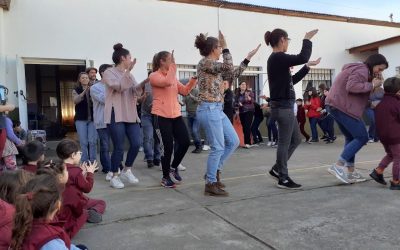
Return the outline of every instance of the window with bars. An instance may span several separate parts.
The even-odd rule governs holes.
[[[318,86],[321,84],[325,84],[326,86],[330,88],[332,84],[333,72],[335,71],[332,69],[326,69],[312,68],[307,75],[303,78],[302,85],[302,89],[303,93],[307,89],[311,87],[315,87],[318,91]]]

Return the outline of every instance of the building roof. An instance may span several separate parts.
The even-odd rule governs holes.
[[[0,8],[2,8],[6,10],[8,10],[10,5],[11,0],[0,0]]]
[[[238,3],[230,2],[222,0],[162,0],[160,1],[173,2],[183,3],[190,4],[201,5],[213,7],[221,7],[221,8],[238,10],[261,13],[279,15],[298,17],[316,19],[327,20],[341,22],[355,23],[373,25],[380,26],[395,27],[400,28],[400,23],[360,18],[350,17],[335,15],[301,11],[275,8],[244,3]]]
[[[370,51],[375,51],[379,49],[379,47],[395,43],[400,43],[400,36],[395,36],[386,39],[370,43],[363,45],[357,46],[349,49],[349,52],[350,54],[359,53]]]

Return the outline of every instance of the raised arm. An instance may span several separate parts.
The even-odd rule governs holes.
[[[232,57],[228,49],[224,49],[223,52],[223,61],[222,63],[220,62],[208,59],[204,60],[202,64],[200,66],[200,70],[211,74],[217,74],[227,72],[232,72],[234,68],[233,63]]]
[[[280,62],[289,68],[290,67],[299,65],[304,64],[308,62],[311,56],[312,52],[312,43],[310,40],[304,39],[303,42],[302,48],[300,53],[296,55],[292,55],[283,53],[280,53]]]
[[[292,76],[292,80],[293,84],[295,84],[302,80],[308,73],[310,69],[309,67],[305,65],[305,66],[302,67],[296,74]]]
[[[176,63],[175,65],[174,63],[169,66],[169,69],[166,76],[165,76],[159,72],[158,71],[156,72],[151,73],[149,78],[150,82],[153,87],[161,87],[159,88],[169,87],[173,84],[176,79]]]
[[[122,92],[131,88],[135,83],[136,82],[132,74],[128,71],[124,72],[122,76],[117,75],[109,69],[104,72],[104,83],[109,87],[114,90],[118,92]]]
[[[184,85],[177,80],[178,93],[185,96],[189,94],[190,92],[194,87],[197,83],[197,78],[192,77],[189,82],[185,85]]]

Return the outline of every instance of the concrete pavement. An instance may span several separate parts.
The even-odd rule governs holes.
[[[203,177],[207,153],[191,154],[192,146],[183,162],[188,171],[180,172],[185,182],[176,189],[165,189],[159,186],[162,171],[147,168],[141,152],[136,160],[134,173],[140,180],[140,184],[128,186],[122,190],[111,189],[101,173],[96,174],[95,186],[89,197],[105,199],[108,207],[101,224],[87,224],[72,241],[84,244],[91,249],[265,249],[399,249],[397,217],[400,206],[399,192],[390,190],[370,180],[361,184],[343,185],[325,170],[334,162],[342,149],[343,139],[339,138],[337,142],[329,145],[318,143],[312,145],[302,144],[295,153],[289,164],[289,172],[292,178],[303,185],[303,190],[295,191],[280,190],[275,187],[277,182],[265,175],[275,161],[275,149],[265,146],[249,149],[238,149],[228,162],[223,173],[224,182],[231,196],[224,198],[203,196],[204,184]],[[382,147],[379,143],[366,145],[357,156],[357,168],[366,177],[384,155]],[[391,168],[385,175],[390,176]]]

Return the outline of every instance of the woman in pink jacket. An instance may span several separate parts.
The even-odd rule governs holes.
[[[190,141],[187,129],[181,114],[181,106],[178,102],[178,94],[187,96],[197,83],[197,77],[192,77],[188,84],[184,85],[177,80],[176,73],[176,67],[173,52],[161,51],[154,56],[153,61],[153,72],[150,76],[150,83],[152,87],[153,95],[152,113],[154,116],[154,127],[160,142],[161,160],[163,173],[163,177],[161,181],[161,185],[167,188],[174,188],[175,184],[179,184],[182,180],[178,172],[178,167],[186,153],[189,147]],[[174,150],[174,141],[179,146]],[[171,158],[173,150],[174,152],[174,157],[171,164]]]
[[[344,148],[337,162],[327,170],[341,181],[345,183],[352,183],[361,182],[367,180],[355,171],[355,155],[368,141],[368,133],[365,125],[362,119],[362,115],[368,104],[369,95],[373,89],[380,87],[382,83],[381,73],[388,67],[388,63],[385,57],[379,53],[368,57],[364,63],[353,63],[345,65],[342,70],[336,78],[326,99],[326,104],[328,112],[333,116],[339,127],[345,137],[345,143]]]

